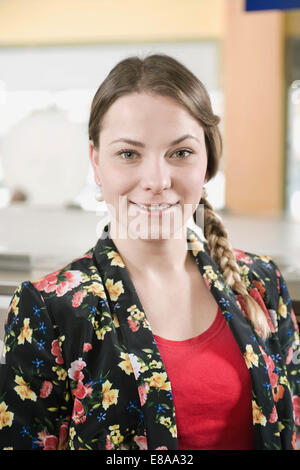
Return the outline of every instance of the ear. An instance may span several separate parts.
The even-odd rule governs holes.
[[[100,171],[99,168],[99,149],[96,148],[92,140],[90,140],[89,143],[89,155],[92,167],[93,167],[94,175],[94,177],[96,184],[101,185]]]

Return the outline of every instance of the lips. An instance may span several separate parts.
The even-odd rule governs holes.
[[[170,206],[174,205],[178,203],[178,201],[173,203],[163,202],[158,202],[160,203],[155,202],[149,203],[140,202],[136,202],[130,201],[132,203],[137,205],[148,206]]]
[[[169,209],[177,205],[178,205],[179,202],[170,204],[168,203],[159,203],[161,204],[155,203],[150,204],[148,203],[137,203],[131,202],[135,205],[140,209],[149,213],[159,213]]]

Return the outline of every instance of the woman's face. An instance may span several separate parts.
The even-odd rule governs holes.
[[[90,156],[96,183],[102,185],[102,193],[116,227],[126,227],[126,233],[137,238],[167,238],[183,227],[196,209],[200,200],[207,167],[207,157],[204,132],[201,126],[188,112],[185,108],[174,99],[156,94],[140,93],[132,93],[118,98],[110,107],[103,118],[98,150],[90,142]],[[152,206],[153,210],[142,207],[157,204],[162,207]]]

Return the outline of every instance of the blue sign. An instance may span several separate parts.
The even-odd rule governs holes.
[[[300,0],[246,0],[246,11],[267,10],[277,10],[296,9],[300,8]]]

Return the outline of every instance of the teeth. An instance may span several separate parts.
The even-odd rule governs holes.
[[[141,204],[137,204],[138,206],[147,210],[163,210],[168,208],[172,206],[170,205],[158,205],[146,206]]]

